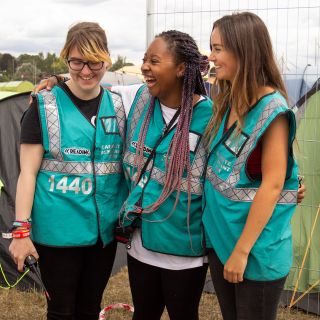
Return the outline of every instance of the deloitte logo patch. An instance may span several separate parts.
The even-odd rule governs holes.
[[[82,148],[65,148],[64,150],[64,154],[69,155],[85,155],[89,156],[91,153],[92,152],[88,149]]]

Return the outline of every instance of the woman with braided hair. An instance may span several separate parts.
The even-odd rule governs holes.
[[[130,195],[124,205],[120,218],[120,223],[122,227],[134,224],[135,228],[128,253],[128,265],[129,277],[135,310],[133,319],[140,320],[148,319],[153,320],[160,319],[165,306],[171,319],[198,320],[198,307],[206,275],[207,265],[204,261],[204,247],[201,220],[201,205],[203,174],[205,169],[206,157],[202,136],[211,114],[212,102],[206,97],[202,76],[208,69],[208,60],[201,55],[194,40],[187,34],[177,31],[166,31],[156,36],[144,55],[142,69],[147,84],[137,88],[131,87],[112,87],[121,94],[124,102],[131,96],[130,109],[128,116],[126,150],[124,157],[124,166],[130,191]]]

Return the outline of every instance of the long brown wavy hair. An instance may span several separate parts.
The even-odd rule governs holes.
[[[237,130],[240,131],[243,124],[244,117],[250,109],[253,103],[258,100],[258,89],[264,86],[269,86],[278,91],[288,100],[287,93],[275,58],[269,33],[265,24],[257,15],[249,12],[243,12],[225,16],[214,22],[212,30],[218,28],[224,49],[233,54],[237,61],[237,67],[236,74],[232,82],[225,80],[216,80],[211,93],[213,101],[213,114],[208,124],[205,134],[205,140],[209,146],[216,134],[229,105],[232,105],[238,117]]]

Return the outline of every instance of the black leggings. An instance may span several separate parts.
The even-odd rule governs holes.
[[[271,281],[256,281],[245,279],[243,282],[235,284],[229,282],[224,279],[223,274],[224,265],[223,265],[214,251],[210,249],[209,256],[209,260],[210,270],[214,287],[216,292],[223,317],[224,320],[276,320],[277,308],[279,303],[280,297],[286,278],[287,277]]]
[[[178,270],[169,270],[149,265],[141,262],[128,255],[128,266],[129,278],[133,301],[135,311],[134,312],[133,320],[159,320],[165,307],[166,307],[171,320],[198,320],[198,309],[208,267],[207,263],[203,266],[190,269]]]
[[[49,247],[36,244],[36,248],[39,254],[39,266],[41,271],[42,279],[50,296],[51,300],[47,300],[47,320],[97,320],[99,316],[101,299],[105,288],[111,273],[117,247],[116,242],[109,244],[104,249],[100,240],[96,245],[87,247],[60,248],[54,247]]]

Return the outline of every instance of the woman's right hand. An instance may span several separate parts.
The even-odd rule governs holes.
[[[9,247],[9,251],[14,261],[17,265],[18,269],[19,272],[23,272],[24,266],[24,262],[27,256],[31,255],[35,257],[37,261],[39,257],[39,256],[35,248],[33,243],[29,237],[25,238],[14,238],[11,243]]]

